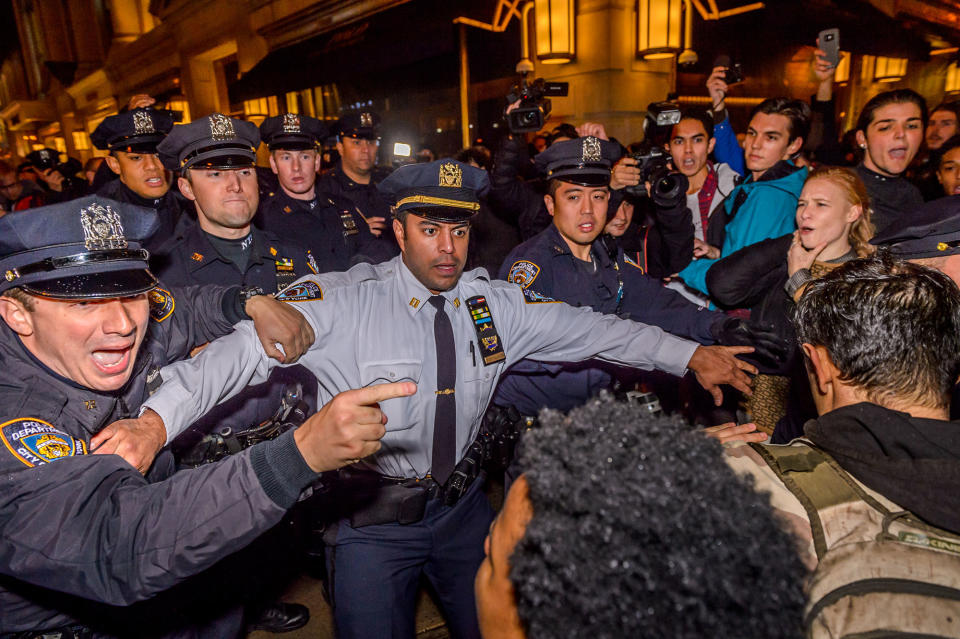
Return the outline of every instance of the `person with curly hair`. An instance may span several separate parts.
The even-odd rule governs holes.
[[[544,410],[542,427],[526,432],[520,460],[525,472],[512,487],[486,541],[487,555],[478,572],[475,585],[482,636],[487,639],[590,637],[594,639],[636,637],[703,638],[802,637],[804,597],[802,586],[807,572],[798,555],[795,539],[781,528],[765,495],[755,492],[751,482],[738,478],[726,463],[720,446],[676,418],[653,418],[637,404],[617,402],[605,395],[566,415]]]

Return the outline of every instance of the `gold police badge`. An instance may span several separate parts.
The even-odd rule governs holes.
[[[128,245],[124,232],[119,214],[109,206],[94,203],[80,211],[81,223],[84,233],[86,250],[126,249]]]
[[[447,162],[440,165],[439,172],[439,186],[461,188],[462,186],[462,169],[454,163]]]
[[[146,111],[138,110],[133,112],[133,118],[135,135],[139,135],[152,134],[156,132],[151,115]]]
[[[298,114],[288,113],[283,115],[283,123],[282,128],[284,133],[300,133],[301,131],[300,118]]]
[[[229,117],[219,113],[215,113],[210,116],[210,129],[212,139],[216,141],[225,141],[233,139],[237,137],[235,131],[233,123]]]

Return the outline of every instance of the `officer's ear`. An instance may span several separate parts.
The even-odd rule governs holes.
[[[279,173],[277,164],[274,157],[274,153],[272,151],[269,155],[269,164],[271,169],[274,174],[278,174]]]
[[[120,175],[121,172],[119,163],[117,158],[112,154],[105,156],[105,161],[107,165],[115,174]]]
[[[398,219],[394,218],[392,222],[393,227],[395,236],[401,252],[404,250],[405,244],[405,228],[402,222]]]
[[[322,165],[322,156],[318,151],[315,155],[314,166],[314,173],[319,173]]]
[[[552,216],[554,215],[554,208],[555,204],[554,201],[553,196],[549,194],[544,194],[544,202],[549,214]]]
[[[13,331],[22,337],[31,336],[34,332],[33,314],[22,301],[6,295],[0,295],[0,316]]]
[[[178,178],[178,186],[180,191],[184,196],[190,200],[195,201],[196,197],[192,189],[192,186],[189,180],[185,177],[182,176]]]

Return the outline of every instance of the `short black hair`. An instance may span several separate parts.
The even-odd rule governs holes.
[[[789,121],[788,130],[789,138],[787,142],[791,143],[798,138],[806,139],[809,132],[811,120],[811,109],[804,101],[781,97],[765,99],[750,112],[750,120],[759,113],[774,115],[781,115],[787,117]]]
[[[553,128],[546,138],[548,147],[552,145],[558,138],[563,137],[574,139],[580,137],[575,126],[569,123],[562,123]]]
[[[864,391],[870,401],[882,404],[884,399],[912,400],[921,405],[938,408],[948,405],[952,389],[960,373],[960,290],[949,277],[933,269],[896,259],[885,250],[872,257],[851,261],[809,284],[795,309],[794,321],[800,342],[824,347],[845,381]]]
[[[949,138],[937,149],[931,152],[931,164],[937,169],[939,169],[945,155],[950,151],[956,148],[960,147],[960,134],[955,134]]]
[[[798,555],[795,539],[781,528],[765,495],[754,492],[751,479],[739,478],[725,462],[721,446],[677,418],[653,418],[642,406],[602,396],[571,412],[568,417],[554,411],[542,412],[542,427],[526,432],[519,460],[527,478],[533,515],[509,561],[519,616],[530,638],[588,637],[595,639],[630,637],[669,637],[677,639],[802,637],[805,598],[802,587],[807,573]]]
[[[708,140],[714,137],[713,129],[714,125],[713,117],[706,108],[698,105],[687,105],[681,107],[681,121],[685,119],[692,119],[700,121],[704,128]]]
[[[920,108],[922,125],[926,126],[928,118],[928,111],[926,101],[922,96],[912,89],[898,89],[877,94],[865,104],[857,119],[856,130],[863,131],[866,135],[866,130],[875,118],[875,112],[881,108],[890,104],[914,103]]]

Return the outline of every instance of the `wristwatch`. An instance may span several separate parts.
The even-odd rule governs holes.
[[[250,298],[266,294],[260,286],[250,286],[248,287],[242,287],[239,292],[240,309],[242,314],[249,318],[250,316],[246,312],[246,305]]]

